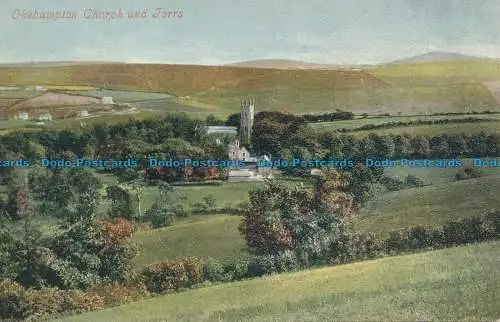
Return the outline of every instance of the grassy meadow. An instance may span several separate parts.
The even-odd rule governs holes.
[[[445,183],[439,183],[428,186],[385,193],[370,201],[360,211],[360,216],[358,226],[359,230],[381,234],[385,234],[393,230],[403,229],[418,225],[430,226],[444,224],[446,221],[475,216],[480,216],[500,208],[500,201],[496,193],[500,187],[500,175],[491,175],[486,177]]]
[[[479,244],[417,254],[393,257],[339,266],[265,277],[258,279],[212,286],[131,303],[119,307],[58,319],[62,322],[94,321],[325,321],[333,318],[352,321],[425,320],[445,320],[492,321],[500,317],[500,295],[498,291],[500,278],[500,242],[488,242]]]
[[[199,257],[205,259],[211,257],[223,262],[229,262],[235,259],[249,256],[246,243],[237,228],[241,222],[242,218],[238,216],[222,215],[208,215],[204,216],[193,216],[186,219],[177,221],[175,224],[169,227],[157,229],[145,229],[137,231],[133,236],[133,240],[140,249],[139,255],[134,260],[134,266],[139,269],[146,265],[158,260],[169,259],[180,259],[190,257]]]

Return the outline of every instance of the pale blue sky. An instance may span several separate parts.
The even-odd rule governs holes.
[[[0,62],[63,60],[105,60],[130,62],[220,64],[244,60],[281,58],[320,63],[366,64],[384,62],[432,51],[450,51],[492,57],[500,57],[500,0],[207,0],[75,0],[3,0],[0,4]],[[83,19],[83,11],[88,8],[115,11],[121,8],[124,12],[148,9],[153,10],[158,7],[183,11],[183,17],[175,19],[128,19],[105,21]],[[73,21],[64,20],[50,21],[12,19],[13,12],[17,9],[31,11],[36,8],[39,12],[59,10],[77,11],[79,18]]]

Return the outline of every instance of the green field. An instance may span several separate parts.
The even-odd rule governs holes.
[[[159,93],[138,91],[128,91],[112,90],[104,89],[99,91],[95,90],[73,91],[68,92],[68,94],[75,94],[85,96],[95,97],[100,98],[108,96],[113,98],[114,101],[123,102],[132,102],[150,100],[159,100],[173,97],[173,95],[163,93]]]
[[[242,237],[237,228],[243,218],[238,216],[216,215],[208,215],[206,216],[194,216],[177,222],[172,226],[165,228],[140,230],[134,234],[133,241],[139,246],[139,254],[134,261],[134,267],[139,268],[158,260],[173,259],[178,259],[196,256],[204,259],[211,257],[221,261],[231,261],[235,259],[245,257],[249,255],[245,241]]]
[[[44,125],[36,125],[35,122],[18,120],[13,119],[9,120],[0,120],[0,133],[5,134],[16,131],[27,131],[56,130],[63,130],[68,128],[72,129],[79,128],[82,121],[88,126],[99,123],[114,124],[126,122],[130,119],[140,120],[154,118],[163,115],[163,113],[159,111],[140,111],[135,114],[107,115],[79,120],[73,119],[56,119],[52,121],[46,121]]]
[[[366,206],[361,209],[358,227],[361,231],[369,231],[384,234],[394,230],[402,229],[417,225],[431,226],[444,224],[448,220],[484,215],[494,210],[500,209],[500,200],[496,194],[500,189],[500,175],[491,175],[482,178],[437,184],[419,188],[406,189],[398,191],[385,193],[374,200],[368,202]]]
[[[347,133],[358,137],[365,137],[372,133],[379,135],[401,134],[406,133],[410,135],[422,135],[435,136],[443,134],[459,134],[464,133],[468,135],[477,134],[484,132],[488,134],[493,133],[499,133],[500,127],[500,123],[496,122],[475,122],[473,123],[456,123],[428,125],[401,126],[389,128],[375,129],[359,131]]]
[[[456,182],[455,174],[462,168],[420,168],[398,167],[392,168],[385,168],[384,173],[385,175],[404,180],[407,175],[411,174],[423,180],[424,184],[436,184],[450,182]],[[492,167],[478,169],[480,170],[482,177],[494,175],[500,175],[500,168]],[[473,166],[473,159],[464,158],[466,159],[461,159],[463,166]],[[492,158],[482,158],[482,160],[489,160]]]
[[[319,132],[325,132],[343,129],[357,129],[365,125],[377,125],[404,122],[423,120],[433,120],[474,118],[485,119],[500,120],[500,114],[471,114],[469,115],[434,115],[425,116],[427,115],[415,116],[403,116],[399,117],[395,116],[390,117],[368,118],[359,118],[351,120],[343,120],[328,122],[314,122],[308,123],[310,127]],[[383,129],[372,129],[371,131],[379,131]],[[425,126],[423,125],[415,125],[411,127]],[[457,126],[462,124],[453,124]],[[443,125],[441,124],[436,126]]]
[[[442,320],[495,321],[500,315],[500,283],[500,242],[488,242],[480,244],[417,254],[387,258],[333,267],[265,277],[259,279],[213,286],[131,303],[115,308],[59,319],[63,322],[84,321],[326,321],[334,319],[354,321],[423,320]]]

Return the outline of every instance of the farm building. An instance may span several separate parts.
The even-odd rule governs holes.
[[[29,117],[28,113],[24,112],[20,112],[17,117],[18,119],[23,120],[28,120],[29,118]]]
[[[52,121],[52,115],[49,113],[43,113],[36,119],[39,121]]]
[[[79,112],[78,115],[80,117],[85,117],[89,116],[89,114],[87,110],[83,110]]]
[[[101,104],[103,104],[110,105],[115,104],[112,97],[111,97],[106,96],[101,98]]]
[[[208,126],[206,127],[207,131],[207,134],[217,133],[228,134],[237,134],[237,129],[236,127],[228,126]]]

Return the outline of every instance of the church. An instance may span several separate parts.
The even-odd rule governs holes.
[[[241,169],[232,169],[229,171],[228,178],[229,181],[261,181],[265,178],[269,178],[272,176],[272,172],[270,168],[259,168],[257,165],[259,159],[271,160],[268,156],[257,157],[249,155],[250,153],[246,147],[250,145],[254,119],[254,113],[255,109],[254,104],[254,100],[241,100],[241,115],[239,135],[239,139],[229,144],[228,148],[229,160],[244,160],[246,164],[246,167]]]

